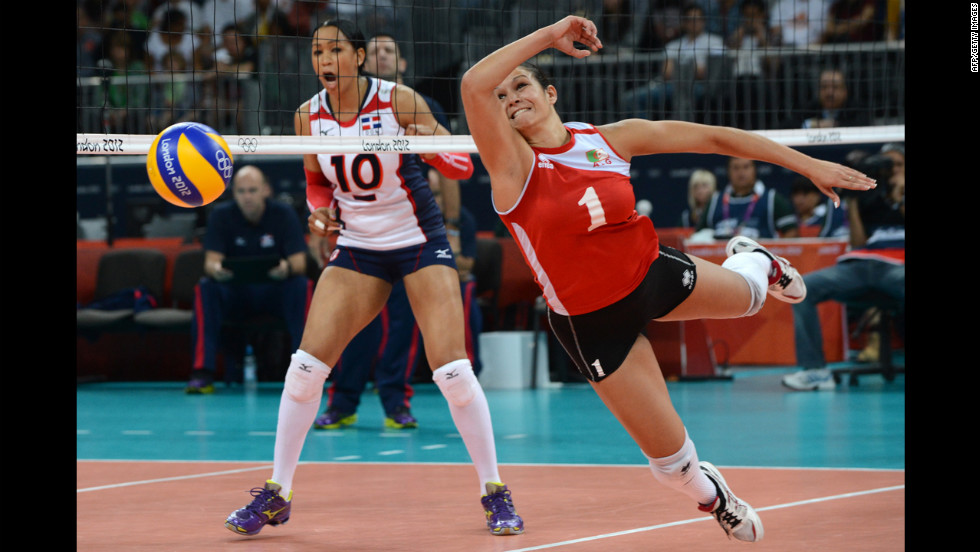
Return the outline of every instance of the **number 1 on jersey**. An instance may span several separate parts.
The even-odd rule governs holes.
[[[587,207],[591,220],[591,224],[588,229],[590,232],[595,229],[606,224],[605,214],[599,199],[593,187],[590,186],[586,189],[585,193],[578,203],[579,206],[583,205]]]

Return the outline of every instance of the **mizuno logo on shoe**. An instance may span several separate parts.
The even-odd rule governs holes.
[[[263,511],[263,515],[264,514],[270,519],[274,518],[279,513],[286,509],[285,505],[284,507],[281,508],[277,510],[269,510]]]

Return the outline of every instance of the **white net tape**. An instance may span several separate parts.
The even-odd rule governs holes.
[[[397,136],[329,137],[245,135],[226,135],[225,138],[233,155],[289,155],[312,154],[385,153],[416,154],[450,152],[479,153],[469,135],[431,136]],[[801,129],[753,131],[778,143],[791,147],[905,141],[905,125],[887,125],[883,126],[831,128],[805,130]],[[146,155],[156,135],[147,135],[78,133],[77,138],[77,155]]]

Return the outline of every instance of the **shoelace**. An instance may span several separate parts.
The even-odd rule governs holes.
[[[785,289],[791,284],[792,280],[784,271],[783,272],[779,279],[777,283],[780,288]]]
[[[488,496],[489,499],[485,505],[491,512],[498,515],[502,513],[513,514],[514,510],[510,496],[510,490],[500,491]]]
[[[252,488],[249,493],[256,498],[244,509],[246,509],[254,513],[260,513],[269,501],[276,497],[276,491],[264,488]]]
[[[720,508],[715,512],[716,518],[728,528],[733,528],[743,521],[737,514],[733,508],[730,508],[731,505],[726,501],[724,508]]]

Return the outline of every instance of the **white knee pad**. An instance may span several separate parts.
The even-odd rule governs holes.
[[[737,273],[743,277],[749,285],[751,292],[751,303],[749,308],[742,316],[750,316],[756,314],[764,305],[768,290],[768,272],[771,266],[771,261],[760,253],[744,252],[728,257],[721,266]]]
[[[685,440],[680,450],[672,455],[664,458],[648,458],[653,475],[661,483],[674,488],[682,488],[696,476],[700,469],[695,447],[685,431]]]
[[[324,384],[331,371],[329,367],[311,355],[301,350],[297,350],[291,357],[291,361],[285,378],[284,393],[297,402],[304,403],[321,400]]]
[[[453,405],[459,407],[465,406],[472,401],[480,390],[480,385],[473,371],[470,361],[466,358],[446,364],[433,372],[433,379],[447,400]]]

